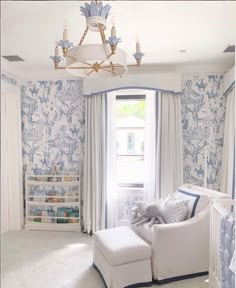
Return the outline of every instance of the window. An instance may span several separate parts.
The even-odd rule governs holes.
[[[131,132],[133,133],[128,133],[127,138],[127,153],[130,154],[134,154],[135,152],[135,133]]]
[[[116,128],[117,150],[117,177],[119,186],[126,187],[143,187],[144,179],[144,141],[145,119],[145,95],[116,95]]]

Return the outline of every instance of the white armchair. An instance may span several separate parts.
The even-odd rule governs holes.
[[[155,282],[162,284],[174,281],[198,276],[208,274],[209,260],[209,230],[210,199],[221,198],[229,198],[229,196],[225,194],[190,184],[185,184],[178,189],[190,192],[188,196],[192,193],[197,197],[203,196],[205,202],[195,201],[198,202],[195,206],[195,214],[193,217],[182,222],[167,224],[156,224],[151,227],[146,224],[138,226],[135,229],[136,233],[150,244],[152,248],[152,275]],[[208,203],[206,203],[206,196],[202,195],[207,195]],[[203,207],[200,206],[204,203]]]

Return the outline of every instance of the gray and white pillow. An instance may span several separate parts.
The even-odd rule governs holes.
[[[205,195],[199,191],[195,191],[190,189],[183,188],[179,188],[173,195],[176,200],[188,200],[188,210],[186,219],[193,217],[207,205],[209,205],[210,201],[209,197],[206,195]]]
[[[163,202],[161,206],[161,215],[166,224],[171,223],[180,222],[185,220],[188,210],[188,201],[184,200],[176,200],[173,198],[169,198],[168,200]]]

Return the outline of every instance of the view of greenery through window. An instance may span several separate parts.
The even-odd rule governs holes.
[[[117,106],[116,112],[116,116],[117,120],[133,115],[138,117],[142,119],[143,120],[145,120],[145,99],[141,100],[129,100],[125,99],[127,100],[117,100],[116,108]]]
[[[135,99],[131,99],[127,96],[123,99],[119,98],[116,102],[116,127],[117,149],[117,169],[118,183],[123,186],[138,186],[143,185],[144,173],[144,140],[145,118],[145,98],[141,99]]]

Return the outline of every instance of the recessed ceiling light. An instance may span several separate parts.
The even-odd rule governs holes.
[[[178,51],[181,53],[185,53],[187,51],[184,49]]]

